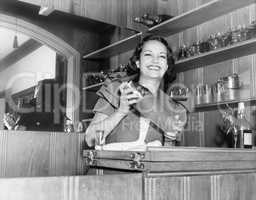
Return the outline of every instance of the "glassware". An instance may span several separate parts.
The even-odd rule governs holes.
[[[244,24],[243,24],[240,31],[241,31],[241,41],[244,41],[248,39],[248,30]]]
[[[214,39],[214,43],[215,49],[220,48],[224,46],[222,42],[222,34],[219,32],[215,34]]]
[[[210,35],[210,36],[207,41],[209,44],[209,50],[212,51],[210,50],[214,50],[218,47],[216,46],[217,44],[217,40],[216,40],[214,35]]]
[[[144,25],[148,27],[153,27],[155,24],[153,20],[148,19],[141,17],[135,17],[133,21],[137,23],[143,24]]]
[[[74,131],[74,126],[71,119],[69,119],[66,115],[64,118],[64,132],[67,133],[73,133]]]
[[[198,84],[196,87],[196,92],[195,90],[196,95],[196,99],[195,100],[196,104],[201,104],[203,102],[202,99],[203,92],[203,88],[201,84]]]
[[[195,51],[195,55],[201,54],[200,53],[200,41],[196,41],[198,42],[194,43]]]
[[[223,82],[220,78],[213,86],[212,90],[213,92],[214,100],[215,102],[219,102],[223,100],[223,95],[225,91]]]
[[[232,37],[232,33],[230,28],[227,32],[223,33],[221,38],[222,42],[221,42],[223,47],[225,47],[231,45]]]
[[[96,135],[97,139],[96,140],[96,144],[94,144],[98,146],[100,150],[103,150],[103,145],[105,144],[104,131],[105,130],[96,130]]]
[[[187,53],[187,49],[186,45],[182,45],[184,46],[180,47],[178,57],[179,61],[181,59],[187,58],[188,57]]]
[[[237,28],[232,30],[232,36],[231,34],[232,39],[231,40],[231,44],[234,44],[241,41],[241,26],[237,26]]]
[[[210,44],[208,40],[206,41],[202,41],[201,40],[200,45],[199,49],[200,47],[200,53],[202,53],[210,51]]]
[[[173,16],[168,15],[164,14],[155,15],[151,15],[147,13],[143,15],[142,18],[146,19],[151,20],[155,23],[153,24],[156,25],[162,23],[162,22],[167,20],[173,17]]]
[[[250,25],[248,26],[247,27],[247,39],[251,39],[255,37],[256,35],[256,21],[252,21]]]
[[[82,122],[80,120],[77,124],[76,129],[77,134],[78,133],[82,133],[84,130],[84,126]]]
[[[203,103],[211,103],[212,101],[212,89],[208,84],[204,84],[206,85],[203,85]]]

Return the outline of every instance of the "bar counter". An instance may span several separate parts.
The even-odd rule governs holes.
[[[256,196],[256,151],[251,149],[204,148],[188,147],[152,147],[144,151],[91,151],[85,150],[84,155],[87,163],[96,168],[103,169],[103,173],[108,174],[108,170],[125,170],[129,172],[139,172],[142,174],[143,182],[141,189],[143,192],[143,199],[148,200],[168,200],[166,199],[183,200],[255,200]]]
[[[1,160],[0,167],[0,199],[9,200],[30,200],[34,199],[47,200],[81,200],[85,199],[96,200],[102,199],[109,200],[131,199],[136,200],[204,200],[255,200],[256,194],[256,151],[249,149],[229,149],[185,147],[155,147],[149,148],[145,151],[100,151],[84,149],[83,142],[84,134],[73,134],[47,132],[11,131],[0,131],[0,156]],[[92,174],[90,170],[95,170],[101,173]],[[85,173],[90,165],[89,174]]]

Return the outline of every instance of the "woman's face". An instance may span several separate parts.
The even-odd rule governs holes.
[[[140,59],[141,60],[137,61],[137,65],[140,69],[140,76],[142,76],[155,79],[161,79],[164,75],[168,67],[167,62],[167,49],[164,44],[156,40],[148,40],[143,46],[142,51],[140,55]]]

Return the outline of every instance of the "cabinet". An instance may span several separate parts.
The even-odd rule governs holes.
[[[126,52],[134,48],[140,39],[146,33],[151,33],[160,35],[165,37],[170,36],[210,20],[238,9],[249,5],[256,2],[253,0],[246,0],[242,1],[238,0],[213,0],[200,6],[190,10],[166,21],[149,29],[145,32],[140,32],[116,42],[83,56],[83,58],[87,60],[104,59]],[[175,65],[177,72],[183,72],[204,66],[208,66],[212,64],[235,58],[255,53],[255,49],[256,39],[251,39],[246,41],[241,42],[234,45],[212,51],[195,56],[185,59],[177,61]],[[210,103],[212,104],[197,105],[196,108],[201,109],[201,108],[212,107],[217,105],[217,103]],[[227,101],[222,103],[234,103],[238,101]],[[248,99],[248,98],[244,101],[250,101],[255,99]]]

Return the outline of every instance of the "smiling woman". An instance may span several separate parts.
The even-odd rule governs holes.
[[[131,57],[127,72],[131,78],[124,82],[118,81],[108,82],[98,91],[99,99],[94,108],[95,115],[91,123],[86,132],[86,140],[89,146],[97,145],[105,143],[104,149],[126,149],[150,146],[159,146],[163,145],[166,139],[176,140],[179,134],[183,129],[186,122],[186,109],[181,105],[169,99],[169,98],[163,91],[174,78],[172,51],[165,39],[159,36],[149,35],[142,40],[136,48],[132,57]]]

